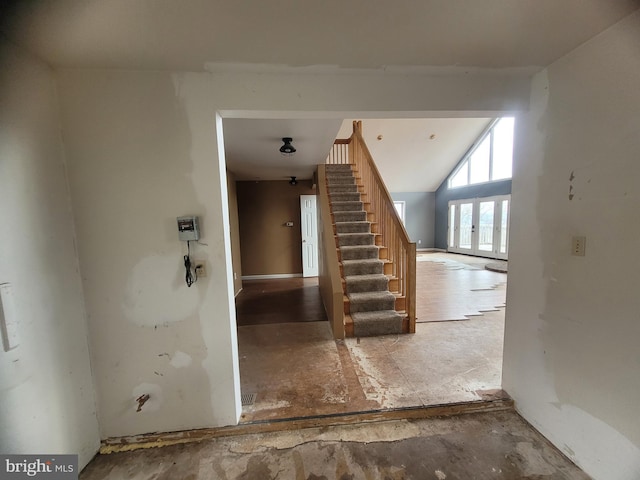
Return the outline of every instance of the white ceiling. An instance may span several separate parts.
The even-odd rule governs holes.
[[[235,174],[237,180],[285,180],[292,176],[302,179],[310,179],[317,165],[325,161],[342,123],[341,119],[233,119],[223,119],[223,128],[227,168]],[[284,136],[293,138],[292,144],[298,151],[292,156],[283,156],[279,151]]]
[[[638,0],[402,0],[373,3],[369,0],[324,0],[320,1],[278,0],[6,0],[1,3],[0,30],[18,44],[29,49],[54,66],[203,71],[209,63],[272,64],[293,66],[332,65],[341,67],[378,68],[384,66],[455,66],[492,68],[546,66],[639,7]]]
[[[556,60],[639,7],[640,0],[396,0],[385,4],[362,0],[268,0],[6,0],[0,3],[0,32],[55,67],[209,71],[253,64],[253,68],[315,66],[334,68],[394,68],[401,70],[424,66],[539,69]],[[435,119],[427,120],[365,120],[364,135],[391,191],[433,191],[477,135],[487,119]],[[224,119],[228,166],[240,179],[310,177],[312,165],[323,161],[342,120],[270,120]],[[294,157],[282,157],[278,151],[283,136],[292,136],[298,152]]]
[[[367,119],[362,121],[363,137],[389,190],[393,192],[434,192],[460,159],[486,127],[492,118],[446,118],[444,119]],[[353,130],[352,121],[346,120],[340,130],[338,138],[348,138]]]
[[[393,192],[434,192],[458,161],[489,123],[490,118],[440,118],[436,119],[363,119],[364,138],[389,190]],[[310,179],[317,164],[324,162],[335,138],[350,138],[352,131],[352,120],[328,119],[233,119],[223,120],[227,168],[236,175],[237,180],[288,180],[292,175],[300,179]],[[290,136],[298,152],[290,157],[280,155],[279,149],[285,136]]]

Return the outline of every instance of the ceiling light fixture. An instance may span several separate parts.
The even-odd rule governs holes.
[[[292,142],[292,138],[288,137],[284,137],[282,138],[283,144],[279,150],[283,156],[292,156],[296,151],[296,150],[291,143]]]
[[[296,179],[296,176],[292,176],[289,178],[291,178],[289,182],[290,185],[294,186],[298,183]]]

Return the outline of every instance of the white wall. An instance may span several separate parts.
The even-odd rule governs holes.
[[[99,403],[99,417],[103,437],[231,424],[236,423],[240,413],[236,331],[223,154],[219,153],[221,125],[216,123],[216,112],[269,111],[313,112],[305,115],[326,115],[327,111],[346,111],[345,117],[353,117],[353,112],[405,111],[417,113],[429,111],[446,116],[468,110],[494,111],[527,107],[530,78],[499,71],[474,73],[396,74],[357,72],[309,73],[303,69],[288,73],[217,72],[208,74],[87,70],[62,70],[58,75],[64,137],[69,159],[69,175],[76,218]],[[189,289],[184,285],[182,259],[184,248],[177,239],[175,216],[194,213],[201,216],[204,244],[195,247],[194,258],[206,259],[209,275]],[[153,396],[140,413],[135,413],[135,397],[144,392]]]
[[[53,74],[46,65],[5,44],[0,43],[0,168],[0,283],[10,282],[14,293],[16,318],[19,322],[19,346],[7,352],[0,348],[0,453],[79,453],[80,466],[84,466],[100,447],[94,392],[89,359],[86,319],[76,251],[74,229],[61,140]]]
[[[639,214],[640,194],[640,12],[634,14],[551,65],[534,79],[530,113],[517,117],[517,141],[515,158],[503,382],[521,414],[596,480],[640,479],[640,294]],[[586,235],[586,257],[570,256],[571,236]]]

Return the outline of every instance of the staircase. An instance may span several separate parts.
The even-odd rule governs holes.
[[[385,266],[391,264],[386,259],[386,248],[380,245],[380,236],[373,232],[360,190],[350,164],[328,164],[326,168],[326,178],[338,254],[343,282],[345,313],[345,335],[350,336],[372,336],[402,333],[408,331],[403,326],[406,316],[396,311],[397,296],[389,290],[397,290],[397,280],[385,275]]]

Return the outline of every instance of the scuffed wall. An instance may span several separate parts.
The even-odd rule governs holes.
[[[638,220],[640,169],[640,94],[640,12],[625,19],[561,59],[536,76],[533,83],[530,113],[518,116],[516,137],[503,379],[504,388],[515,400],[519,412],[589,474],[599,480],[630,480],[640,478],[640,359],[638,343],[640,336],[640,297],[636,289],[640,281],[638,246],[640,227]],[[586,236],[586,257],[571,256],[572,236]]]
[[[53,73],[44,63],[5,43],[0,38],[0,57],[2,61],[0,72],[0,283],[10,283],[13,294],[15,319],[17,323],[18,346],[5,352],[0,341],[0,452],[20,454],[79,454],[80,468],[87,464],[100,446],[94,389],[90,365],[86,317],[75,243],[75,235],[59,127],[58,107]]]
[[[337,115],[351,118],[354,112],[396,116],[401,112],[450,116],[452,111],[517,109],[527,107],[530,78],[510,72],[444,72],[436,75],[356,72],[310,73],[304,69],[291,73],[238,72],[190,73],[61,69],[57,74],[62,110],[62,129],[67,150],[72,199],[76,214],[79,251],[88,314],[101,429],[104,437],[235,424],[240,416],[240,405],[231,238],[221,115],[231,116],[279,114],[285,104],[290,116]],[[193,245],[192,258],[206,261],[208,276],[189,288],[184,284],[182,258],[186,246],[177,239],[176,215],[199,214],[202,224],[202,244]],[[136,399],[143,392],[152,396],[138,413]]]

